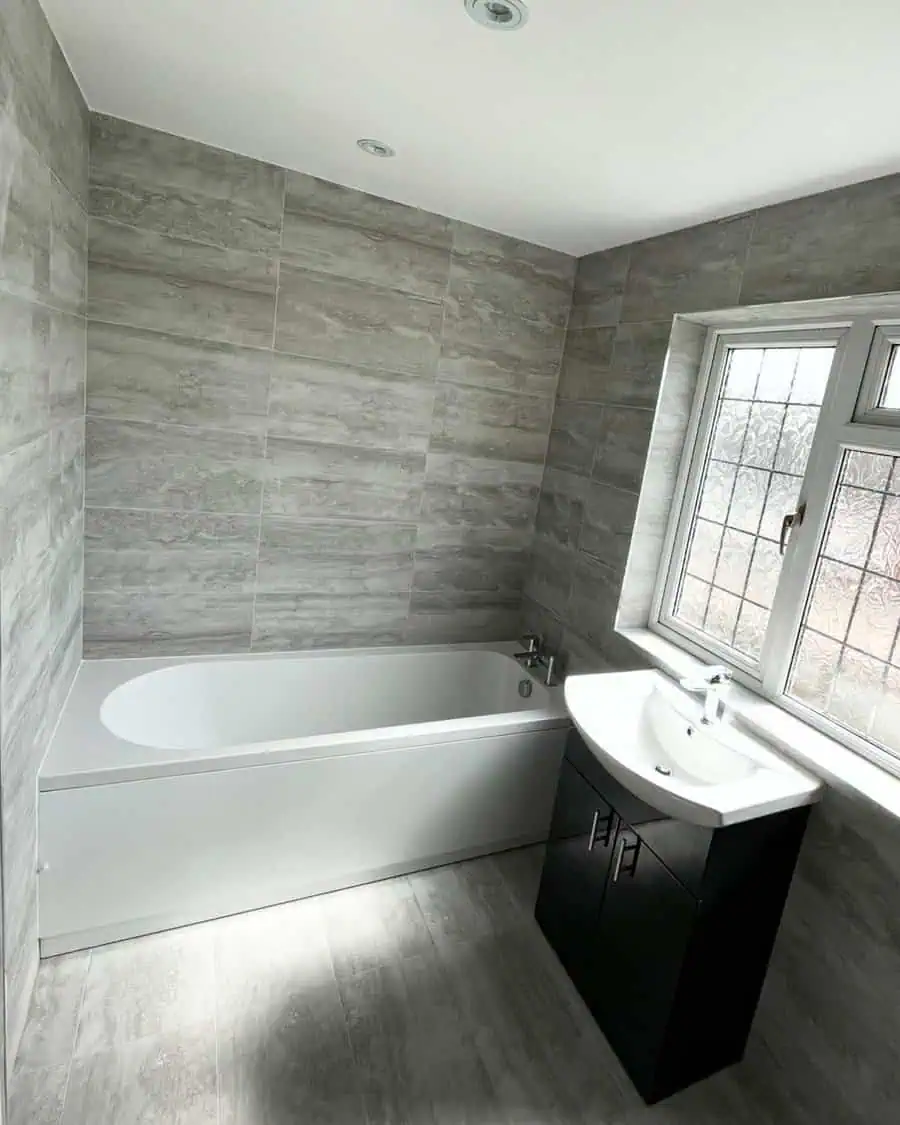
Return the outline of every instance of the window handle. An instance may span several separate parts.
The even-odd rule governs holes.
[[[796,511],[785,515],[782,521],[779,539],[779,551],[782,556],[785,554],[788,538],[788,533],[795,527],[799,527],[802,523],[805,516],[806,508],[806,504],[801,504]]]

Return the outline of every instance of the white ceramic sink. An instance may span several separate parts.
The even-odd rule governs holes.
[[[818,801],[822,783],[784,758],[762,741],[739,730],[726,719],[711,725],[702,724],[702,701],[681,691],[669,678],[656,671],[569,676],[565,684],[565,699],[570,715],[592,752],[610,774],[637,796],[669,815],[700,825],[713,827],[732,824]]]

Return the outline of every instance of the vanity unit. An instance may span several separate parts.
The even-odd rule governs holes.
[[[725,723],[718,730],[701,723],[702,710],[653,671],[569,678],[565,696],[577,729],[570,733],[560,777],[536,912],[540,926],[644,1099],[654,1103],[740,1059],[743,1053],[812,803],[818,798],[820,783]]]

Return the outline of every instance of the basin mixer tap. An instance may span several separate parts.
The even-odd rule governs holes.
[[[715,665],[706,668],[697,674],[683,678],[680,682],[682,688],[691,693],[703,695],[703,711],[702,724],[713,725],[721,720],[724,709],[721,689],[731,681],[732,675],[729,669],[723,666]]]

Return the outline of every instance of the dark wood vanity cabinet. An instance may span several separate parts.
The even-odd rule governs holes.
[[[809,813],[806,806],[724,828],[704,828],[672,819],[636,798],[607,773],[573,729],[561,771],[536,910],[537,921],[646,1102],[655,1102],[739,1060],[743,1054]]]

